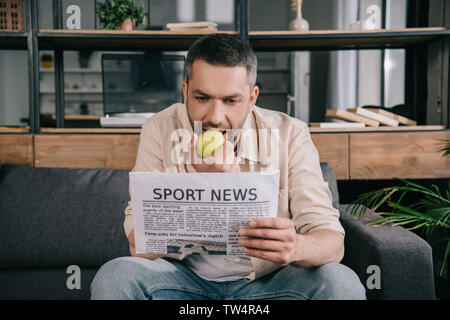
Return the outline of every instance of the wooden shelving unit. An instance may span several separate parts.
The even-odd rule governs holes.
[[[340,132],[344,133],[345,132],[417,132],[424,131],[422,132],[431,131],[439,131],[446,130],[446,127],[441,125],[424,125],[420,126],[402,126],[396,127],[384,126],[376,127],[354,128],[326,128],[310,127],[309,129],[311,133],[323,133]]]
[[[406,178],[427,178],[450,177],[450,163],[435,152],[432,145],[435,139],[450,138],[448,127],[449,89],[448,75],[450,30],[443,27],[424,27],[419,2],[412,13],[410,28],[366,31],[326,30],[314,30],[306,32],[286,31],[249,31],[248,0],[235,0],[235,31],[218,31],[236,36],[247,42],[257,51],[307,51],[386,49],[406,49],[409,90],[414,93],[410,96],[413,107],[428,109],[429,104],[440,105],[442,125],[340,129],[310,128],[312,138],[318,149],[321,160],[329,162],[335,170],[339,179],[389,179],[397,173]],[[56,86],[56,128],[41,128],[39,93],[40,72],[48,72],[39,68],[39,50],[53,50],[55,54],[54,72],[56,79],[62,79],[64,72],[62,60],[64,50],[133,51],[161,50],[168,51],[186,51],[193,42],[209,32],[194,33],[163,31],[135,31],[129,32],[94,30],[62,30],[62,1],[54,0],[60,12],[54,12],[55,29],[39,29],[37,21],[38,13],[38,1],[31,0],[27,2],[25,18],[26,31],[16,32],[0,31],[0,49],[27,50],[27,61],[29,69],[30,127],[0,128],[0,161],[37,166],[80,166],[116,168],[129,168],[133,165],[139,140],[140,128],[64,128],[65,121],[78,120],[64,114],[63,83]],[[436,18],[450,15],[434,9],[428,25],[443,25],[448,20]]]
[[[13,127],[4,126],[0,126],[0,133],[10,133],[8,134],[15,133],[29,133],[30,131],[30,127],[28,126],[23,127],[19,127],[11,126]]]
[[[251,46],[257,50],[271,50],[275,47],[279,50],[334,50],[357,49],[388,49],[403,48],[414,45],[421,45],[442,38],[450,37],[450,29],[440,28],[417,28],[395,29],[369,30],[354,31],[350,30],[316,30],[304,32],[296,31],[255,31],[249,32],[249,39]]]
[[[292,31],[248,31],[248,38],[250,43],[255,50],[316,50],[370,49],[391,48],[403,48],[407,46],[423,44],[441,38],[450,36],[450,30],[443,28],[410,28],[402,29],[352,31],[342,30],[316,30],[304,32]],[[37,34],[39,49],[46,50],[57,48],[67,50],[91,49],[114,50],[121,50],[125,47],[134,50],[153,48],[171,50],[186,50],[192,43],[203,35],[213,33],[208,31],[192,33],[188,32],[156,31],[133,31],[129,32],[102,30],[63,30],[41,29]],[[237,35],[238,31],[217,31],[223,33]]]
[[[92,134],[100,133],[104,134],[107,133],[111,133],[134,134],[138,134],[142,131],[141,130],[140,128],[41,128],[41,133],[66,133],[64,134],[73,133],[94,133]]]
[[[27,39],[28,33],[24,31],[8,31],[0,30],[0,49],[21,50],[27,50]]]
[[[126,32],[122,31],[100,30],[60,30],[40,29],[37,35],[39,49],[44,50],[58,49],[69,50],[91,49],[96,50],[124,50],[125,47],[128,50],[145,50],[151,48],[154,50],[186,50],[198,39],[202,36],[214,32],[198,32],[194,33],[186,32],[158,31],[134,31]],[[237,35],[237,32],[229,31],[221,31],[221,33],[225,33]]]

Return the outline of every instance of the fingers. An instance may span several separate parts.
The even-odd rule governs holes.
[[[292,230],[288,229],[277,229],[261,228],[241,227],[239,230],[239,236],[244,237],[262,238],[267,239],[286,241],[290,241],[294,240],[295,234]]]
[[[296,233],[293,222],[290,219],[277,217],[272,217],[270,218],[257,218],[252,220],[249,226],[244,226],[240,227],[238,232],[239,236],[238,243],[247,255],[271,261],[283,265],[289,264],[293,259],[297,244]]]
[[[292,220],[287,218],[273,217],[268,217],[266,218],[256,218],[252,220],[248,225],[252,228],[263,228],[282,229],[289,229],[294,228],[294,224]]]
[[[255,249],[273,251],[288,251],[292,249],[290,243],[288,243],[280,241],[261,239],[260,238],[256,239],[246,238],[239,238],[238,240],[238,244],[243,247],[250,249]]]
[[[270,261],[279,264],[283,266],[288,264],[291,262],[291,258],[290,254],[286,251],[273,251],[263,250],[248,248],[244,248],[244,252],[249,256],[250,256]]]
[[[191,138],[190,147],[190,158],[191,164],[200,164],[202,163],[202,159],[197,153],[197,149],[196,147],[198,139],[198,135],[194,132]]]

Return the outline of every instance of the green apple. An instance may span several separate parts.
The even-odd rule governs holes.
[[[204,158],[208,157],[221,147],[226,142],[225,138],[221,132],[213,130],[208,130],[200,135],[198,139],[196,147],[197,147],[197,154]]]

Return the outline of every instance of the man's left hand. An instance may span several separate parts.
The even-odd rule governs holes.
[[[244,247],[244,251],[247,255],[271,261],[278,264],[286,265],[296,260],[298,238],[293,221],[287,218],[275,217],[269,218],[257,218],[252,220],[249,225],[240,227],[239,232],[239,238],[238,242],[240,246]]]

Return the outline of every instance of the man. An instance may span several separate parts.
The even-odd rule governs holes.
[[[247,256],[237,257],[223,255],[213,256],[194,254],[185,257],[175,254],[162,255],[136,254],[135,249],[131,202],[126,209],[124,227],[130,246],[131,257],[118,258],[108,262],[99,270],[91,286],[92,299],[339,299],[365,299],[365,291],[354,271],[339,263],[344,254],[344,231],[339,222],[339,212],[332,207],[331,194],[322,176],[317,151],[312,142],[306,124],[283,113],[263,109],[255,106],[259,91],[255,84],[257,64],[256,56],[249,46],[233,36],[217,34],[201,38],[190,49],[187,56],[186,79],[182,84],[185,104],[176,104],[151,117],[143,126],[134,171],[171,172],[230,172],[280,170],[280,185],[277,217],[254,219],[250,224],[239,229],[239,242]],[[199,159],[194,149],[199,134],[198,123],[205,130],[215,130],[234,133],[224,146],[206,159]],[[189,145],[189,161],[177,161],[173,153],[180,139]],[[180,129],[188,133],[188,137],[172,138]]]

